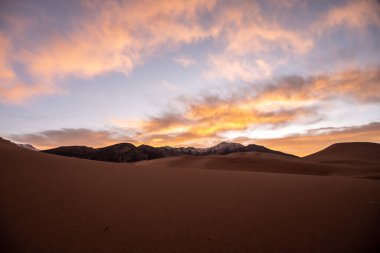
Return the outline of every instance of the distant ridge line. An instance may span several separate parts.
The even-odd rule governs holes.
[[[149,160],[167,157],[170,157],[186,155],[197,156],[220,155],[224,155],[241,152],[255,152],[268,153],[291,157],[298,157],[294,155],[270,149],[260,145],[252,144],[245,146],[239,143],[226,142],[222,142],[214,146],[207,148],[181,147],[177,148],[168,146],[162,147],[155,147],[143,144],[143,145],[136,146],[130,143],[120,143],[100,148],[95,148],[84,146],[63,146],[51,149],[41,151],[41,152],[58,155],[72,157],[94,160],[114,162],[134,162],[144,160]]]

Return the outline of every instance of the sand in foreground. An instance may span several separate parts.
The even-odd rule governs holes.
[[[6,143],[0,143],[0,192],[1,252],[195,252],[375,252],[379,250],[380,214],[380,181],[347,177],[303,175],[253,172],[234,166],[235,170],[224,168],[218,170],[198,169],[187,166],[175,167],[172,160],[162,161],[134,164],[116,164],[61,157],[24,150]]]

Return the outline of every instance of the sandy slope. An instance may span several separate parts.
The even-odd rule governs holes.
[[[377,241],[380,231],[380,181],[346,177],[299,175],[279,173],[252,173],[254,160],[263,169],[276,164],[276,172],[292,172],[292,166],[298,162],[287,158],[274,157],[260,158],[256,154],[230,155],[225,160],[217,156],[202,161],[186,157],[164,159],[134,164],[117,164],[62,157],[25,150],[0,140],[0,192],[1,252],[219,252],[377,252],[379,245]]]
[[[355,160],[360,161],[376,162],[380,162],[380,144],[376,143],[360,142],[356,142],[352,143],[340,143],[334,144],[322,150],[311,155],[305,157],[305,159],[316,161],[321,161],[346,160],[351,161]]]
[[[295,158],[272,154],[268,154],[256,152],[248,152],[244,153],[236,153],[228,155],[218,155],[202,157],[184,156],[155,160],[139,162],[135,165],[186,168],[226,170],[262,172],[296,174],[311,175],[340,175],[360,177],[380,178],[380,161],[374,160],[348,160],[344,157],[339,159],[337,155],[320,154],[316,157]]]

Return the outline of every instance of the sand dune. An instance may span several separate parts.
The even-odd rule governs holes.
[[[328,155],[328,152],[319,155],[302,158],[292,157],[285,157],[281,155],[256,152],[247,152],[243,153],[236,153],[228,155],[218,155],[203,157],[184,156],[168,158],[151,161],[139,162],[135,165],[185,168],[208,169],[219,170],[247,171],[256,172],[283,173],[292,174],[315,175],[338,175],[345,176],[366,177],[375,179],[380,178],[380,163],[376,160],[363,159],[353,160],[346,160],[344,155],[341,159],[338,159],[339,155]]]
[[[305,159],[281,158],[275,155],[249,153],[224,156],[168,158],[131,164],[119,164],[56,156],[22,149],[0,139],[0,231],[1,245],[0,252],[205,252],[378,252],[380,228],[380,181],[347,177],[302,175],[317,171],[326,172],[330,168],[350,169],[345,165],[325,164]],[[258,171],[277,172],[273,173],[253,173]],[[303,167],[307,172],[301,173]]]
[[[351,161],[355,160],[373,162],[380,162],[380,144],[376,143],[360,142],[355,142],[353,143],[340,143],[334,144],[318,152],[305,157],[304,158],[308,160],[317,161],[324,161],[345,160]]]

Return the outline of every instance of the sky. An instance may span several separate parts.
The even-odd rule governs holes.
[[[274,0],[240,1],[202,0],[173,1],[163,0],[150,1],[52,0],[1,0],[0,5],[0,136],[19,143],[29,143],[41,149],[67,145],[81,145],[100,147],[122,142],[129,142],[136,145],[209,147],[223,141],[257,144],[302,156],[315,152],[335,142],[363,141],[380,142],[380,4],[379,0],[329,1]]]

